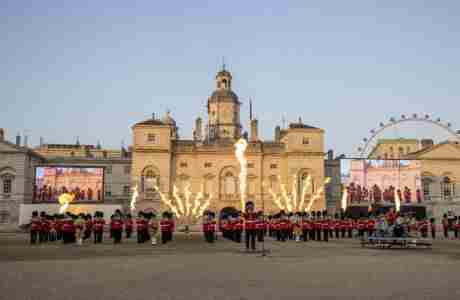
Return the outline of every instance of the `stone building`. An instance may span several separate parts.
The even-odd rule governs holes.
[[[436,144],[430,139],[424,139],[420,140],[412,139],[387,139],[378,141],[376,146],[371,153],[369,158],[374,159],[390,158],[398,159],[419,160],[421,179],[424,201],[429,216],[433,216],[440,219],[443,214],[450,212],[460,216],[460,144],[456,141],[448,141]]]
[[[44,144],[32,150],[21,143],[21,136],[16,136],[16,143],[7,142],[4,130],[0,128],[0,224],[14,225],[28,223],[31,212],[35,210],[51,213],[57,213],[60,206],[56,203],[45,203],[37,199],[33,199],[33,190],[36,166],[93,167],[104,167],[104,197],[102,201],[77,201],[70,206],[69,210],[75,213],[80,212],[92,213],[97,210],[105,212],[107,218],[116,209],[122,209],[129,201],[131,196],[130,183],[131,161],[129,152],[124,149],[118,150],[106,150],[99,146],[74,144]]]
[[[159,211],[166,209],[157,190],[172,199],[175,185],[183,198],[184,187],[189,184],[194,195],[202,190],[206,198],[211,196],[211,209],[218,212],[225,210],[240,210],[240,166],[235,156],[235,144],[241,137],[246,137],[249,143],[246,151],[247,165],[247,198],[254,201],[258,210],[263,206],[269,211],[278,210],[269,191],[270,188],[277,195],[281,194],[281,185],[285,185],[288,195],[292,194],[294,188],[300,196],[306,178],[310,175],[313,183],[307,192],[306,201],[324,185],[324,130],[304,124],[301,119],[285,128],[275,127],[273,141],[262,141],[258,134],[258,120],[251,118],[249,136],[244,135],[240,115],[242,104],[232,88],[232,74],[224,69],[216,74],[216,87],[207,100],[207,122],[203,125],[203,118],[197,117],[195,124],[193,139],[180,139],[176,122],[168,112],[161,120],[154,115],[148,119],[133,125],[131,185],[139,187],[139,208],[149,208]],[[324,194],[312,206],[312,210],[323,210],[326,206]],[[292,187],[297,177],[297,186]]]

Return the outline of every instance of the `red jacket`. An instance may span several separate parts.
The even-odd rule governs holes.
[[[113,219],[115,220],[112,220],[110,225],[112,230],[121,230],[123,227],[123,221],[118,219]]]
[[[94,221],[93,228],[94,232],[102,232],[104,228],[105,222],[105,220],[103,219],[99,220]]]
[[[125,230],[132,230],[133,226],[133,220],[131,219],[126,219],[124,223],[125,225]]]
[[[204,223],[203,224],[203,231],[206,232],[215,232],[216,222],[214,221],[210,221],[212,222]]]
[[[252,213],[245,213],[243,216],[245,220],[245,229],[250,230],[256,229],[257,215],[258,214]]]
[[[40,218],[34,217],[31,220],[31,231],[40,231],[41,229],[41,222]]]
[[[173,223],[169,220],[161,220],[160,223],[160,231],[163,232],[172,232],[173,230]]]

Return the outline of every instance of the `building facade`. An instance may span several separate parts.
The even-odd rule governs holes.
[[[283,186],[289,198],[295,193],[301,195],[306,177],[312,178],[311,185],[305,196],[307,203],[323,186],[325,177],[324,164],[324,130],[304,124],[301,119],[284,129],[276,126],[273,141],[263,141],[258,138],[258,120],[252,119],[249,124],[250,130],[249,135],[243,133],[243,126],[240,120],[241,102],[232,88],[232,75],[226,70],[221,70],[216,76],[216,87],[207,101],[207,122],[203,125],[203,118],[196,118],[193,139],[179,139],[177,124],[168,112],[162,119],[154,117],[133,125],[131,185],[139,188],[139,209],[149,208],[158,211],[168,209],[161,198],[160,193],[171,199],[174,198],[175,186],[180,198],[184,197],[185,186],[189,185],[194,196],[202,190],[205,197],[210,197],[210,209],[219,212],[224,209],[233,210],[241,210],[241,195],[239,174],[241,169],[235,154],[235,143],[241,138],[247,138],[248,144],[245,154],[247,161],[247,175],[246,198],[255,202],[257,209],[264,207],[266,211],[272,212],[280,209],[274,202],[274,195],[281,197]],[[311,205],[311,210],[322,210],[326,208],[324,192]]]

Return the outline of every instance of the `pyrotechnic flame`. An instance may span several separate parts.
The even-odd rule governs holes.
[[[200,202],[201,200],[204,196],[203,192],[204,188],[203,184],[202,183],[200,192],[196,195],[194,202],[194,206],[192,210],[192,215],[195,216],[197,215],[198,210],[200,206]]]
[[[61,206],[59,212],[61,214],[62,214],[66,211],[70,204],[74,199],[75,197],[73,194],[69,193],[64,193],[60,195],[58,199],[59,203]]]
[[[137,201],[138,195],[138,187],[137,185],[133,188],[133,192],[130,205],[131,211],[134,211],[136,207],[135,205]]]
[[[395,204],[396,212],[399,212],[400,211],[401,199],[400,199],[396,189],[395,190],[394,192],[395,196]]]
[[[235,149],[235,154],[240,165],[240,169],[241,169],[239,177],[240,184],[241,202],[241,210],[243,211],[245,207],[246,189],[247,167],[247,161],[245,157],[245,153],[247,146],[248,145],[246,140],[244,139],[239,139],[235,145],[236,151]]]
[[[171,210],[176,216],[178,218],[182,217],[181,216],[181,215],[177,208],[172,202],[172,201],[165,196],[159,189],[156,185],[155,188],[158,192],[163,203],[168,206]]]
[[[344,189],[341,201],[341,207],[345,212],[347,208],[347,206],[348,191],[345,187]]]
[[[297,207],[297,177],[295,174],[294,177],[292,188],[292,192],[293,206],[296,211]]]
[[[204,212],[209,206],[212,198],[212,194],[211,193],[205,203],[201,206],[197,216],[195,217],[199,217],[202,216]]]
[[[311,184],[311,175],[307,175],[309,176],[304,180],[303,185],[303,187],[300,201],[299,205],[298,210],[301,211],[304,205],[305,198],[307,191]]]
[[[291,201],[290,197],[288,196],[286,188],[284,184],[281,184],[281,190],[283,199],[284,198],[288,212],[292,212],[292,208]]]
[[[185,186],[184,190],[185,200],[185,215],[188,216],[190,215],[192,204],[190,200],[192,193],[190,189],[190,183],[187,183]]]
[[[185,215],[185,212],[184,207],[182,201],[182,200],[179,195],[179,190],[175,184],[173,187],[173,196],[177,203],[180,213]]]
[[[306,212],[310,212],[313,204],[321,195],[324,191],[324,185],[327,185],[330,181],[331,179],[328,177],[327,177],[324,182],[324,184],[315,194],[311,199],[306,209],[305,210]]]

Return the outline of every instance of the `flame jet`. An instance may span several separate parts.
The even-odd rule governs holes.
[[[243,212],[245,207],[246,189],[247,167],[247,161],[245,156],[245,152],[248,144],[246,140],[244,139],[239,139],[235,145],[236,151],[235,149],[235,154],[240,165],[240,169],[241,169],[239,177],[240,184],[241,202],[241,209]]]

